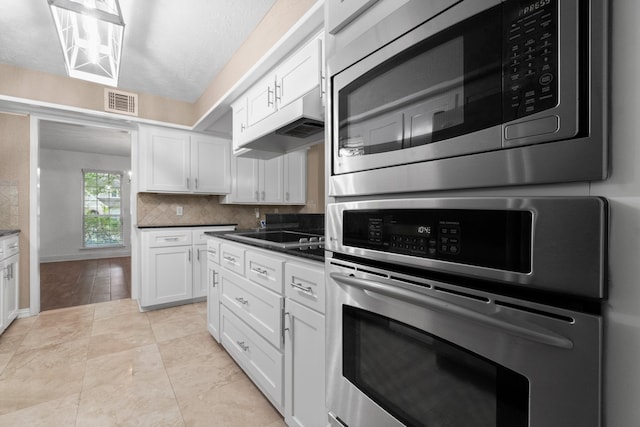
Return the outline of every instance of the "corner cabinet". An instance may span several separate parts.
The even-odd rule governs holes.
[[[141,235],[141,246],[142,256],[140,306],[144,308],[157,308],[169,304],[187,303],[207,297],[208,288],[206,231],[234,230],[234,226],[223,227],[187,228],[170,228],[142,230]]]
[[[325,387],[324,263],[286,255],[213,237],[208,243],[210,290],[208,301],[208,329],[283,416],[290,427],[326,426]]]
[[[276,204],[292,205],[297,204],[304,205],[306,201],[307,159],[307,150],[303,149],[267,160],[238,157],[233,157],[231,168],[232,181],[230,194],[222,198],[222,203],[233,204],[267,204],[272,205]]]
[[[17,316],[18,310],[19,280],[19,236],[16,234],[0,238],[0,333],[2,333],[12,322]]]
[[[231,142],[225,139],[172,129],[146,126],[140,126],[140,162],[141,180],[140,191],[176,193],[229,194],[231,187]]]

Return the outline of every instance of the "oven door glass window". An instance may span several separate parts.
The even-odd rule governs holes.
[[[450,343],[407,325],[361,309],[344,305],[343,310],[343,375],[353,384],[381,407],[407,426],[426,427],[526,427],[528,416],[529,384],[525,377]]]
[[[501,46],[502,25],[494,25],[502,20],[502,8],[498,6],[469,19],[396,55],[363,74],[338,91],[338,155],[345,157],[358,156],[393,151],[432,143],[500,124],[502,117],[502,49],[488,49],[487,46]]]

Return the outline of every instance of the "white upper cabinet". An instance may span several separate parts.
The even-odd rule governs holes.
[[[216,194],[225,194],[230,192],[231,182],[231,171],[230,165],[231,149],[229,141],[221,138],[199,135],[191,135],[191,173],[193,181],[191,191],[199,193]]]
[[[232,182],[230,194],[224,198],[223,203],[234,204],[306,204],[307,155],[306,150],[299,150],[267,160],[236,157],[232,159]]]
[[[306,204],[307,178],[307,149],[291,152],[284,156],[284,175],[283,180],[284,202],[288,204]]]
[[[276,111],[275,78],[273,75],[269,74],[248,90],[245,96],[247,100],[248,110],[248,125],[252,126],[270,115]]]
[[[237,150],[250,141],[276,129],[269,129],[270,122],[261,122],[268,117],[288,106],[305,95],[318,88],[317,110],[322,111],[322,93],[323,63],[322,58],[323,50],[322,46],[324,33],[320,33],[267,73],[238,98],[231,106],[233,111],[233,122],[232,126],[233,136],[233,149]]]
[[[276,76],[275,97],[278,108],[289,104],[322,84],[322,35],[309,43],[290,57],[276,69]]]
[[[230,158],[231,154],[229,141],[225,139],[170,129],[140,126],[140,151],[141,191],[180,193],[226,194],[230,192],[231,178]]]

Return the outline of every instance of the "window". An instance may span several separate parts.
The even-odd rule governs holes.
[[[84,247],[123,246],[123,224],[122,215],[121,184],[123,176],[121,172],[110,172],[90,170],[83,170],[83,241]]]

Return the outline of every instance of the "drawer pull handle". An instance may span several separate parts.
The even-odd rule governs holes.
[[[268,275],[268,271],[266,269],[262,269],[257,267],[255,267],[251,270],[258,274],[264,275]]]
[[[247,305],[249,303],[248,300],[243,299],[245,298],[239,297],[235,297],[235,300],[244,305]]]
[[[166,241],[178,241],[179,238],[177,237],[168,237],[163,239]]]
[[[246,342],[242,341],[237,341],[238,346],[245,352],[249,350],[249,346],[244,343]]]
[[[227,261],[228,262],[236,264],[234,263],[236,263],[236,259],[233,257],[228,256],[224,256],[223,259]]]
[[[313,291],[311,287],[307,287],[297,283],[293,282],[290,285],[294,288],[296,288],[303,292],[307,293],[308,294],[313,295]]]

